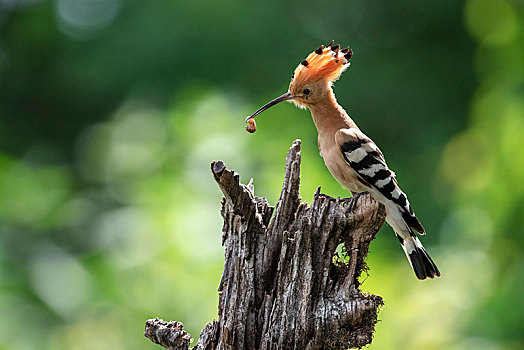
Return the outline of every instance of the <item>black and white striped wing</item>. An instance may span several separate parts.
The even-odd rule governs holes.
[[[387,166],[384,156],[375,143],[358,129],[340,129],[336,135],[336,141],[339,146],[345,160],[357,174],[359,180],[365,185],[376,189],[387,199],[397,204],[407,225],[421,234],[426,233],[413,212],[406,195],[403,193],[398,184],[394,173]]]

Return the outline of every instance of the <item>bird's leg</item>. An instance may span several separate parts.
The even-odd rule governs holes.
[[[351,201],[354,197],[353,195],[353,197],[339,198],[339,201],[342,203],[346,203]]]
[[[352,197],[342,198],[335,198],[323,193],[319,193],[318,195],[325,198],[336,201],[338,200],[339,202],[344,203],[350,202],[354,198],[356,198],[362,195],[368,194],[367,190],[366,192],[362,192],[356,193],[357,192],[352,192]]]
[[[336,198],[335,198],[323,193],[319,193],[318,196],[326,198],[332,200],[336,200]]]
[[[369,194],[369,192],[367,191],[363,191],[365,192],[353,193],[352,191],[352,198],[355,198],[360,196]]]
[[[366,191],[364,192],[355,193],[357,192],[350,192],[352,193],[352,197],[346,198],[342,198],[341,197],[340,202],[348,202],[359,197],[360,196],[368,194],[369,192]]]

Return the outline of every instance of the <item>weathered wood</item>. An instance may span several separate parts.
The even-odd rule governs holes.
[[[301,202],[299,191],[300,163],[300,140],[295,140],[287,155],[284,182],[279,201],[274,209],[265,198],[255,196],[252,182],[246,185],[240,183],[239,175],[229,170],[222,161],[212,162],[211,170],[224,195],[221,213],[224,219],[222,243],[225,248],[225,264],[219,288],[219,319],[207,324],[193,350],[238,349],[337,349],[358,348],[370,343],[377,319],[377,312],[382,303],[382,297],[360,293],[358,277],[364,268],[369,245],[384,222],[385,210],[367,194],[348,199],[337,199],[321,194],[318,188],[311,205]],[[146,336],[167,349],[189,349],[189,344],[184,341],[183,328],[173,327],[178,337],[158,331],[158,326],[165,327],[159,320],[149,320],[146,324]],[[345,256],[335,253],[341,246]]]
[[[182,323],[172,321],[168,322],[155,318],[156,319],[151,319],[146,322],[146,329],[145,336],[155,343],[160,345],[169,350],[187,350],[191,341],[191,337],[188,333],[184,331]]]

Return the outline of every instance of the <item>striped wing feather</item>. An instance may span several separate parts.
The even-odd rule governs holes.
[[[359,130],[353,129],[341,129],[336,134],[336,141],[339,146],[345,160],[355,171],[359,175],[359,180],[367,186],[376,188],[385,198],[392,201],[399,206],[403,218],[407,225],[421,234],[425,234],[424,229],[413,212],[406,195],[403,193],[398,184],[394,173],[387,166],[384,156],[378,147],[372,140]]]

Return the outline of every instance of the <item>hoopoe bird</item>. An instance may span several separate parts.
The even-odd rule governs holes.
[[[386,207],[386,221],[393,229],[418,279],[422,280],[440,276],[439,270],[422,245],[415,233],[424,235],[425,231],[412,209],[405,193],[400,189],[394,173],[388,168],[383,154],[374,142],[360,130],[344,109],[338,104],[331,86],[349,66],[353,51],[348,48],[342,49],[332,41],[327,47],[321,46],[300,63],[294,71],[288,92],[266,104],[245,120],[249,123],[247,130],[253,132],[255,128],[254,117],[271,107],[283,101],[292,101],[297,107],[309,109],[318,133],[318,145],[326,166],[337,181],[354,195],[363,192],[369,192],[374,199]]]

